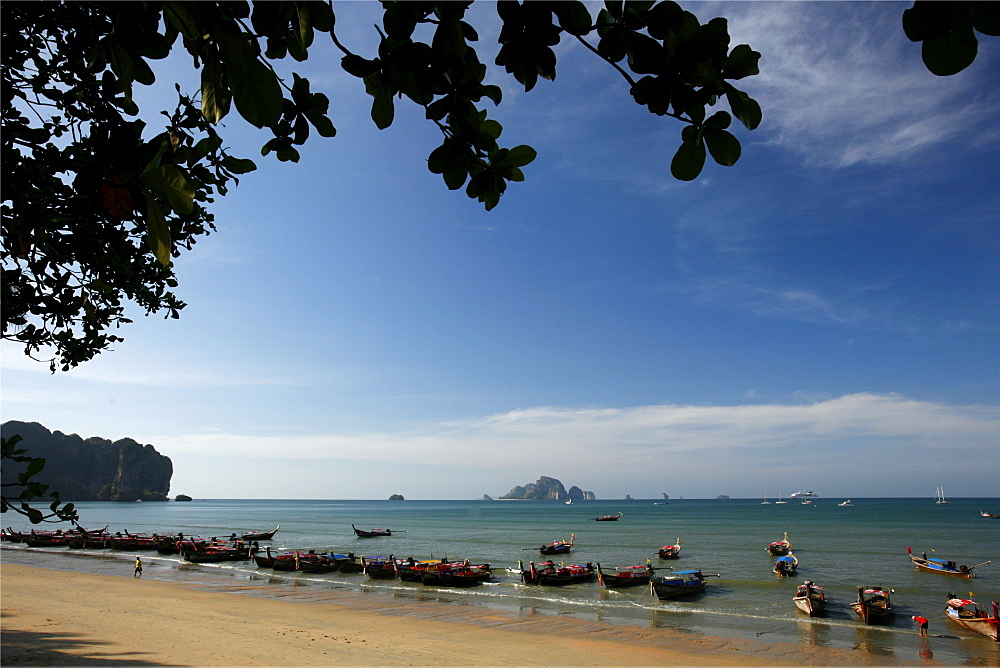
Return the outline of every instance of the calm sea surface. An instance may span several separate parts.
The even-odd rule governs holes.
[[[304,501],[195,500],[189,503],[78,503],[82,525],[95,530],[108,523],[112,531],[180,532],[208,537],[281,527],[271,544],[275,547],[423,558],[446,556],[493,564],[496,581],[470,589],[437,589],[396,581],[374,581],[361,574],[310,574],[263,572],[246,563],[193,565],[171,556],[144,553],[145,576],[212,587],[247,582],[275,584],[275,595],[287,596],[287,582],[293,582],[312,601],[326,591],[350,589],[417,603],[422,600],[492,609],[515,615],[567,615],[608,624],[666,628],[707,635],[805,643],[868,653],[892,663],[918,662],[928,658],[951,664],[1000,665],[1000,645],[949,622],[943,612],[948,593],[973,594],[981,603],[1000,599],[1000,521],[979,516],[980,509],[1000,513],[1000,499],[953,499],[950,505],[936,505],[932,499],[854,499],[854,507],[838,507],[839,499],[816,499],[813,504],[762,505],[758,500],[671,500],[664,506],[649,500],[564,503],[524,501]],[[655,565],[700,569],[714,575],[704,596],[685,600],[659,601],[646,590],[605,590],[596,582],[558,588],[522,585],[517,574],[504,571],[522,560],[541,560],[536,548],[543,543],[569,538],[575,532],[576,545],[567,563],[600,563],[606,568],[644,563],[651,555]],[[24,547],[3,542],[3,561],[104,574],[131,575],[132,553]],[[887,626],[865,627],[850,609],[858,585],[880,585],[894,588],[895,621]],[[916,571],[907,558],[906,547],[967,564],[994,561],[975,570],[979,577],[969,580]],[[828,592],[828,616],[812,619],[796,610],[791,600],[798,582],[811,578]],[[787,532],[800,563],[798,577],[779,580],[771,571],[773,560],[763,548]],[[657,562],[655,550],[680,538],[684,547],[679,560]],[[358,539],[350,524],[362,529],[389,528],[398,533],[388,538]],[[920,640],[911,616],[919,614],[930,618],[930,640]],[[594,522],[595,516],[624,513],[618,522]],[[8,513],[2,520],[8,524],[18,516]]]

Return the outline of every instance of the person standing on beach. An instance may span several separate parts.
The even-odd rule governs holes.
[[[918,623],[919,633],[920,637],[928,637],[928,625],[929,623],[927,618],[922,616],[913,616],[912,619]]]
[[[141,577],[142,573],[142,564],[141,559],[137,554],[134,566],[134,572],[133,577]]]

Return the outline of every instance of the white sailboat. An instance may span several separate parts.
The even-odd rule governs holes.
[[[950,504],[950,500],[946,498],[944,493],[943,486],[938,486],[936,492],[935,503],[940,505],[941,504]]]
[[[772,503],[771,502],[767,500],[765,490],[762,490],[762,498],[761,505],[769,505]]]
[[[782,499],[780,492],[780,490],[778,490],[777,501],[776,499],[775,504],[787,504],[788,502]]]

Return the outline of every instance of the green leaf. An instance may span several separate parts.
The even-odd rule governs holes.
[[[170,165],[165,165],[149,170],[141,175],[140,180],[155,193],[167,199],[175,212],[187,214],[192,212],[195,193],[195,188],[188,183],[183,173],[175,167]]]
[[[394,108],[393,97],[380,87],[376,90],[371,112],[371,116],[376,125],[380,129],[386,129],[392,124],[394,116]]]
[[[26,481],[35,475],[43,469],[46,462],[44,458],[35,458],[30,461],[25,471],[22,475],[22,482]]]
[[[502,127],[500,123],[491,119],[485,121],[481,124],[479,129],[481,133],[486,134],[496,140],[502,133]]]
[[[725,130],[708,127],[706,126],[704,136],[705,142],[709,151],[716,163],[726,166],[732,166],[738,161],[741,155],[741,145],[737,138],[729,132]]]
[[[759,104],[744,92],[737,89],[727,82],[724,84],[727,100],[734,115],[747,129],[752,130],[756,129],[759,125],[762,119],[762,113]]]
[[[959,30],[924,40],[922,48],[922,59],[929,71],[938,76],[950,76],[963,70],[975,60],[978,52],[978,42],[970,24]]]
[[[241,116],[248,122],[258,128],[274,125],[280,118],[282,111],[282,95],[280,85],[274,74],[250,52],[244,52],[243,69],[230,67],[228,73],[234,103]]]
[[[569,34],[577,36],[584,35],[590,32],[593,26],[592,17],[586,5],[578,0],[570,0],[572,1],[555,3],[553,9],[559,21],[560,26]]]
[[[213,124],[219,123],[228,113],[231,101],[231,94],[228,88],[223,85],[221,74],[221,63],[216,59],[206,59],[202,72],[201,80],[202,90],[202,113],[206,120]]]
[[[736,80],[746,77],[759,74],[759,61],[761,54],[753,50],[747,44],[742,44],[737,46],[731,51],[722,67],[722,73],[724,78]]]
[[[522,167],[532,162],[537,156],[537,152],[531,147],[527,145],[520,145],[511,149],[497,164],[498,166],[509,167]]]
[[[691,139],[685,139],[677,151],[671,163],[671,173],[676,179],[684,181],[691,181],[698,177],[704,167],[706,156],[705,144],[701,136]]]
[[[170,252],[171,248],[169,229],[162,211],[157,202],[146,192],[147,208],[147,241],[156,259],[165,266],[170,266],[171,262]]]
[[[349,54],[341,59],[341,65],[344,70],[355,77],[362,78],[369,76],[380,69],[381,64],[379,60],[369,60],[353,54]]]
[[[256,165],[251,159],[240,159],[228,155],[223,158],[222,163],[223,167],[234,174],[244,174],[256,170]]]

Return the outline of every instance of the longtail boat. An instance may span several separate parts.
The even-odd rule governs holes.
[[[964,564],[958,565],[953,561],[942,559],[926,557],[926,553],[922,553],[920,556],[914,555],[910,547],[907,547],[907,552],[911,561],[917,569],[953,576],[969,578],[976,577],[973,569],[991,563],[991,561],[983,562],[972,566],[968,566]]]
[[[343,573],[362,573],[364,570],[364,565],[361,558],[358,558],[353,552],[346,555],[337,555],[338,566],[339,571]]]
[[[670,574],[651,578],[650,585],[650,592],[661,600],[703,592],[706,587],[706,578],[714,574],[703,574],[701,570],[687,570],[675,571]],[[713,575],[717,578],[722,576],[718,574]]]
[[[607,515],[594,518],[595,521],[617,521],[624,514],[620,512],[615,515]]]
[[[1000,519],[1000,514],[990,512],[986,511],[980,510],[980,516],[987,518]]]
[[[797,572],[798,560],[791,551],[787,555],[781,556],[776,560],[772,570],[775,574],[781,577],[787,577]]]
[[[826,599],[822,588],[810,580],[806,580],[804,584],[798,585],[793,601],[797,608],[811,616],[821,615],[825,610]]]
[[[346,555],[336,555],[329,553],[319,553],[312,550],[302,553],[298,553],[299,559],[297,571],[311,573],[329,573],[339,570],[340,563],[337,557]]]
[[[782,540],[770,543],[765,549],[771,556],[782,556],[788,554],[791,550],[792,546],[788,538],[787,532],[785,532]]]
[[[992,601],[992,614],[977,604],[970,594],[970,598],[966,599],[957,598],[953,593],[949,593],[949,598],[945,611],[949,619],[970,630],[984,635],[993,640],[1000,642],[1000,603]]]
[[[865,624],[883,623],[889,620],[894,614],[890,598],[891,590],[877,585],[877,587],[858,587],[858,600],[851,604],[852,609],[864,620]]]
[[[423,572],[442,563],[447,563],[447,559],[416,560],[412,557],[398,561],[397,569],[400,579],[404,581],[421,582]]]
[[[593,565],[589,563],[585,565],[573,564],[568,565],[564,564],[557,565],[551,561],[547,561],[536,564],[532,561],[527,569],[523,568],[523,563],[519,561],[519,566],[521,570],[521,581],[527,584],[535,584],[549,586],[559,586],[589,581],[593,579],[596,571]]]
[[[364,573],[373,579],[395,579],[399,576],[393,554],[387,557],[381,556],[365,556],[361,557]]]
[[[648,562],[645,566],[641,565],[636,565],[616,568],[614,572],[606,573],[603,570],[600,563],[596,565],[598,580],[601,585],[607,588],[623,588],[648,585],[654,572],[654,570]]]
[[[659,559],[669,559],[678,558],[681,550],[681,541],[678,537],[676,544],[662,546],[657,553]]]
[[[271,540],[280,528],[279,524],[274,530],[268,531],[250,531],[242,533],[240,537],[242,540],[249,541]]]
[[[357,537],[367,538],[372,537],[391,536],[393,532],[389,529],[381,529],[377,528],[368,530],[357,529],[353,523],[352,527]]]
[[[570,552],[575,542],[575,532],[568,541],[557,540],[545,545],[540,546],[539,551],[542,555],[546,555],[565,554]]]
[[[420,572],[420,580],[426,586],[470,587],[481,584],[492,578],[492,572],[489,564],[478,564],[474,565],[467,560],[454,562],[432,564]]]

